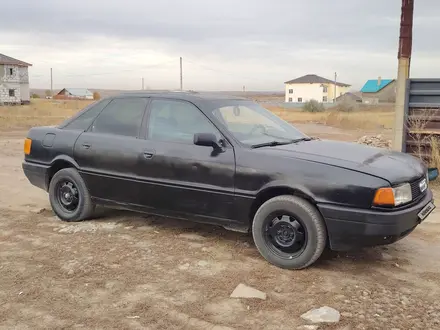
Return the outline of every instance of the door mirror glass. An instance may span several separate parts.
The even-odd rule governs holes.
[[[212,147],[215,149],[220,149],[222,148],[214,133],[197,133],[195,134],[194,135],[194,143],[195,145]]]

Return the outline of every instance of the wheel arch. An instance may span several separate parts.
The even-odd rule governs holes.
[[[55,174],[56,173],[62,169],[67,168],[73,168],[78,169],[79,167],[75,160],[72,158],[68,156],[64,155],[59,155],[61,156],[58,156],[52,161],[48,171],[46,181],[46,186],[49,190],[49,186],[52,179]]]
[[[252,223],[255,215],[260,206],[268,200],[275,197],[283,195],[292,195],[300,197],[308,201],[316,206],[317,202],[315,197],[307,188],[289,184],[283,183],[275,182],[262,188],[258,193],[252,205],[249,214],[250,225]]]

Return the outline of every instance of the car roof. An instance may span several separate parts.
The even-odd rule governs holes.
[[[122,98],[131,97],[159,97],[177,99],[191,101],[200,101],[204,100],[208,101],[225,100],[250,100],[246,98],[230,95],[225,94],[221,93],[198,92],[188,91],[160,91],[156,92],[148,91],[136,91],[132,92],[128,92],[122,93],[110,98],[117,98],[124,97]]]

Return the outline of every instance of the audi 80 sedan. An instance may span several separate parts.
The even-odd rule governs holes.
[[[410,234],[434,209],[433,196],[428,186],[427,168],[420,160],[408,154],[346,142],[313,139],[260,105],[244,98],[189,92],[144,93],[140,92],[109,97],[92,104],[58,126],[35,127],[30,129],[25,140],[23,170],[30,183],[47,191],[53,211],[62,221],[79,221],[93,218],[95,205],[115,207],[157,215],[218,225],[234,231],[251,232],[257,249],[268,262],[282,268],[301,269],[310,266],[319,258],[326,247],[336,251],[344,251],[358,247],[390,244]]]

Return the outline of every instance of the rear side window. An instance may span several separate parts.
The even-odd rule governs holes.
[[[84,131],[88,129],[96,117],[102,110],[110,101],[111,100],[104,100],[94,105],[88,110],[86,111],[78,117],[65,126],[65,129],[79,130],[83,130]]]
[[[137,137],[139,133],[147,103],[147,98],[119,98],[113,100],[100,114],[94,122],[91,130],[92,132],[110,134],[133,137]]]

